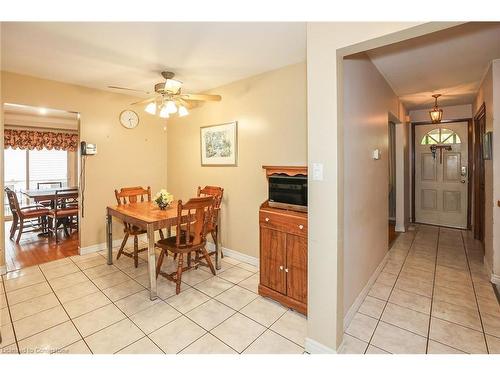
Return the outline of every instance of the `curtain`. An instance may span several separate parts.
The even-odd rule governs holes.
[[[31,150],[41,150],[45,148],[49,150],[56,149],[54,150],[75,151],[78,149],[78,134],[72,133],[26,130],[22,130],[4,129],[4,142],[5,148],[10,147],[14,149]]]

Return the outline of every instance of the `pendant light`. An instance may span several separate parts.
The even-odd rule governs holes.
[[[435,98],[435,102],[434,107],[433,109],[429,111],[429,113],[431,120],[432,123],[439,123],[442,121],[443,111],[443,110],[438,107],[437,99],[442,95],[440,94],[435,94],[431,96]]]

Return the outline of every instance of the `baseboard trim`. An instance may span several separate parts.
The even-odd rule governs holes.
[[[105,243],[101,243],[84,247],[80,247],[80,255],[84,255],[97,252],[104,250],[106,250],[107,246],[108,245],[104,242]],[[122,240],[124,239],[117,239],[113,240],[113,248],[121,245]]]
[[[395,226],[395,231],[398,232],[402,233],[406,232],[406,229],[404,225],[400,226],[402,225],[399,225]]]
[[[7,269],[5,264],[4,266],[0,266],[0,275],[5,275],[7,273]]]
[[[495,284],[500,286],[500,275],[496,275],[493,271],[492,268],[487,259],[485,255],[483,258],[483,263],[487,273],[490,277],[490,281]]]
[[[310,354],[337,354],[337,351],[334,349],[318,342],[317,341],[310,338],[306,337],[305,342],[305,351]]]
[[[229,256],[237,260],[253,265],[257,267],[259,266],[259,258],[251,256],[248,255],[235,250],[230,249],[222,246],[222,250],[224,254]],[[215,244],[211,242],[207,242],[207,247],[209,251],[214,251],[215,249]]]
[[[389,251],[388,251],[370,278],[365,286],[357,297],[354,302],[349,309],[344,318],[344,331],[348,326],[361,305],[368,294],[371,288],[382,271],[384,267],[387,262],[387,259],[389,255]]]

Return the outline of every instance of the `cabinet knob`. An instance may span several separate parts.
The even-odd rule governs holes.
[[[303,229],[303,225],[302,224],[298,226],[301,231]]]
[[[270,219],[267,217],[265,219],[266,222],[269,222]]]
[[[279,267],[281,271],[285,268],[282,266]]]
[[[288,273],[288,268],[285,268],[285,272]]]

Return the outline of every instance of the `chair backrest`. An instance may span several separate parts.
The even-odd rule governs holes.
[[[78,200],[79,192],[77,188],[72,189],[66,189],[56,190],[54,200],[55,205],[54,206],[54,210],[57,216],[57,211],[67,208],[78,208]]]
[[[46,189],[58,188],[62,188],[62,182],[60,181],[56,181],[54,182],[38,182],[37,185],[37,190]]]
[[[14,191],[7,187],[6,186],[5,190],[8,199],[10,211],[14,214],[16,214],[20,212],[20,208],[19,203],[17,196],[17,195]]]
[[[211,195],[206,197],[191,198],[184,205],[180,199],[178,205],[177,228],[181,228],[181,225],[185,225],[185,236],[176,235],[176,245],[177,247],[198,245],[206,240],[207,228],[208,223],[212,220],[214,209],[214,199]]]
[[[139,186],[137,187],[126,187],[119,189],[121,191],[115,190],[115,195],[118,205],[131,203],[135,203],[139,201],[144,202],[144,197],[146,196],[149,203],[151,200],[151,189],[149,186],[145,189]]]
[[[197,195],[199,197],[209,196],[213,196],[215,201],[214,206],[216,209],[220,208],[223,196],[223,193],[224,189],[220,187],[216,186],[206,186],[202,189],[199,185]]]

